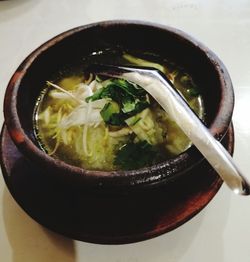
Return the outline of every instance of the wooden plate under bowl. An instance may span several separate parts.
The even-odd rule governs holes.
[[[90,193],[60,185],[52,181],[48,181],[47,176],[44,176],[42,170],[38,170],[35,166],[21,155],[9,137],[5,124],[1,134],[1,165],[5,181],[9,190],[13,197],[22,208],[29,215],[36,221],[42,225],[58,233],[71,238],[87,242],[109,244],[121,244],[135,242],[155,237],[161,234],[171,231],[186,222],[204,208],[215,195],[221,186],[223,182],[212,169],[205,163],[206,168],[193,170],[191,174],[181,176],[174,181],[164,186],[139,192],[118,194],[120,195],[106,194],[94,195]],[[234,142],[234,133],[232,123],[227,134],[223,140],[223,144],[231,154],[233,154]]]

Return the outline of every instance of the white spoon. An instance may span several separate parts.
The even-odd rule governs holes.
[[[222,145],[211,134],[207,128],[196,115],[185,101],[174,88],[172,83],[160,71],[151,68],[127,67],[103,65],[93,65],[87,70],[97,74],[120,78],[130,81],[142,87],[155,99],[183,131],[225,182],[234,193],[241,195],[250,195],[250,186],[246,178],[241,173],[233,161],[232,157]]]

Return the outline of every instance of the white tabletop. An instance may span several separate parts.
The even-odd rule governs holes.
[[[6,86],[15,69],[28,54],[42,43],[57,34],[74,27],[102,20],[119,19],[133,19],[146,20],[176,27],[185,31],[204,43],[220,57],[228,69],[234,85],[236,98],[236,104],[233,118],[235,130],[236,141],[234,158],[245,174],[250,178],[249,172],[250,168],[249,152],[250,144],[250,47],[250,0],[212,0],[208,1],[202,0],[103,0],[10,0],[0,2],[0,90],[1,108]],[[100,245],[81,242],[65,238],[46,229],[35,222],[18,206],[9,193],[1,175],[0,185],[0,261],[7,262],[37,262],[51,261],[76,262],[80,261],[121,262],[223,262],[250,261],[249,237],[250,233],[250,198],[235,195],[224,185],[206,208],[191,220],[175,230],[153,239],[133,244],[121,245]],[[2,125],[3,117],[1,112],[0,119]]]

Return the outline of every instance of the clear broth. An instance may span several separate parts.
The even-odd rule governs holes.
[[[60,131],[59,127],[63,119],[70,115],[78,106],[76,101],[64,97],[60,99],[52,96],[52,92],[60,92],[52,87],[45,86],[40,96],[37,101],[34,113],[34,131],[41,148],[46,152],[54,157],[73,165],[92,170],[103,170],[108,171],[120,169],[133,169],[151,165],[173,157],[188,149],[192,145],[190,141],[173,120],[171,120],[163,109],[159,106],[157,102],[150,98],[150,107],[138,114],[147,114],[146,118],[147,123],[153,123],[154,134],[149,136],[150,130],[146,131],[142,137],[149,137],[145,151],[138,150],[131,153],[129,160],[128,152],[124,161],[130,161],[128,165],[121,165],[116,156],[125,156],[119,152],[127,145],[134,144],[139,145],[144,139],[137,137],[137,131],[140,137],[140,130],[137,128],[142,128],[143,124],[139,122],[134,124],[130,133],[119,136],[113,136],[114,133],[125,127],[120,127],[109,125],[104,122],[99,123],[97,126],[75,125]],[[74,92],[78,86],[86,80],[84,70],[89,64],[96,63],[100,63],[126,65],[138,65],[144,61],[129,55],[125,56],[116,51],[106,51],[104,52],[96,52],[84,58],[83,63],[70,69],[64,69],[52,78],[53,82],[65,90],[70,92]],[[162,60],[158,57],[152,54],[140,54],[136,56],[148,61],[156,63],[164,68],[164,72],[168,78],[172,79],[175,87],[186,100],[195,113],[204,121],[204,107],[202,97],[197,86],[196,86],[191,77],[185,70],[166,60]],[[137,158],[141,155],[148,155],[148,159],[138,159],[138,164],[136,164]],[[130,146],[130,151],[134,148]]]

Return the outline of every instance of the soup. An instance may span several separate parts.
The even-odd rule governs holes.
[[[177,155],[189,148],[192,143],[175,123],[153,98],[141,87],[124,79],[108,78],[97,75],[84,73],[87,64],[99,62],[123,65],[136,65],[153,67],[163,72],[173,83],[176,88],[189,104],[194,111],[200,118],[204,120],[204,112],[203,101],[198,89],[190,75],[181,68],[165,60],[161,60],[152,54],[144,54],[139,57],[123,52],[118,58],[116,53],[107,51],[93,54],[86,58],[84,66],[78,66],[71,70],[67,70],[47,83],[38,99],[36,108],[34,112],[34,126],[35,134],[42,149],[50,155],[73,165],[92,170],[127,170],[136,169],[155,164]]]

